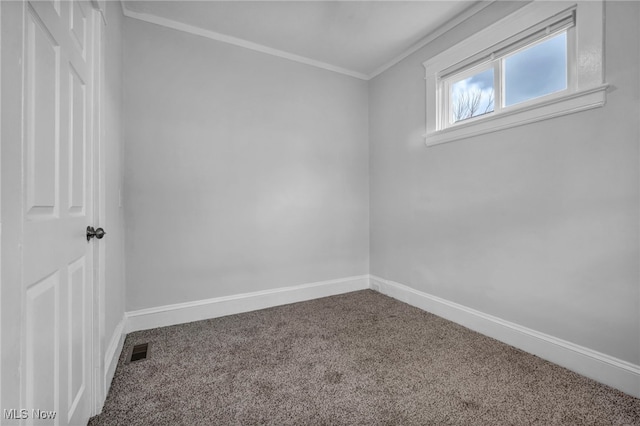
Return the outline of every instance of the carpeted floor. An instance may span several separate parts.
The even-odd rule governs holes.
[[[581,376],[534,356],[370,290],[215,319],[128,334],[102,415],[90,419],[90,425],[375,425],[554,425],[640,425],[640,400]],[[125,359],[133,344],[150,342],[150,358],[129,364]]]

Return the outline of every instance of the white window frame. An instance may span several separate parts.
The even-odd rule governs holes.
[[[606,90],[608,86],[604,83],[604,55],[603,0],[595,1],[559,2],[534,1],[469,38],[423,63],[426,70],[426,128],[425,141],[428,146],[449,142],[603,106],[606,101]],[[530,29],[569,12],[575,13],[575,24],[567,29],[567,89],[506,107],[502,105],[500,92],[503,86],[503,78],[498,60],[492,65],[473,62],[475,57],[514,38]],[[449,124],[448,77],[462,75],[473,69],[487,69],[494,66],[494,89],[496,93],[494,101],[494,112]],[[537,39],[521,47],[531,46],[541,40]],[[515,50],[502,57],[510,56]]]

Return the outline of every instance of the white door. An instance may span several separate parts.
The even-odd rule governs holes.
[[[24,308],[22,361],[23,381],[23,407],[28,410],[27,424],[60,424],[85,425],[91,413],[92,395],[92,350],[93,248],[97,241],[86,241],[86,227],[93,224],[92,153],[92,8],[88,2],[51,0],[27,2],[25,17],[23,80],[24,84],[23,137],[23,292]]]

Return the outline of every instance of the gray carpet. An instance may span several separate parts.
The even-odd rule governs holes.
[[[581,376],[532,355],[370,290],[215,319],[128,334],[102,415],[90,419],[90,425],[385,425],[551,425],[556,424],[579,425],[640,425],[640,400]],[[150,358],[129,364],[125,359],[133,345],[150,341]]]

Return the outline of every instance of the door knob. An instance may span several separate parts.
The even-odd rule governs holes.
[[[99,228],[95,229],[91,226],[88,226],[86,232],[87,241],[89,242],[92,238],[102,239],[106,233],[102,228]]]

